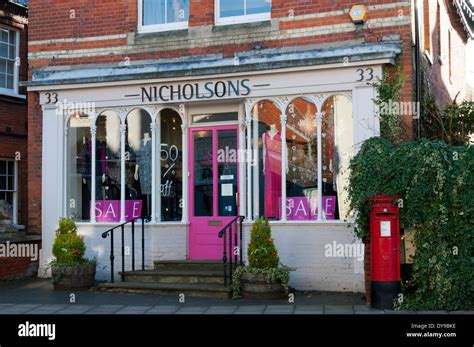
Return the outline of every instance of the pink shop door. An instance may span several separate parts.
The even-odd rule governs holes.
[[[223,241],[218,236],[218,232],[238,214],[238,126],[218,126],[215,127],[191,128],[189,136],[189,170],[190,174],[189,187],[189,217],[190,222],[189,231],[189,258],[196,260],[213,260],[222,259],[223,253]]]

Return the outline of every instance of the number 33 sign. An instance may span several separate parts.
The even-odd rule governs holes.
[[[366,68],[365,70],[361,68],[360,68],[356,70],[357,74],[357,78],[356,81],[359,82],[364,81],[368,81],[373,80],[374,76],[374,72],[372,68]]]

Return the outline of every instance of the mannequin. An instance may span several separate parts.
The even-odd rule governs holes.
[[[144,138],[142,139],[143,143],[144,146],[148,145],[147,144],[151,139],[149,133],[144,133]],[[139,178],[139,164],[137,162],[135,169],[134,178],[137,182]]]
[[[134,178],[136,181],[140,180],[141,194],[151,194],[151,165],[152,167],[151,159],[152,149],[151,142],[151,138],[149,133],[145,133],[143,138],[140,144],[140,148],[137,153],[137,157],[135,169]]]
[[[281,145],[281,136],[275,124],[271,124],[269,130],[264,133],[262,137],[263,149],[263,168],[265,196],[265,216],[269,218],[278,218],[279,214],[279,206],[278,202],[281,197],[281,154],[282,150]]]
[[[278,132],[278,129],[277,129],[275,124],[271,124],[270,129],[268,132],[269,135],[272,140],[273,140],[275,136]]]

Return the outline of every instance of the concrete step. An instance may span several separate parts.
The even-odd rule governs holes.
[[[124,272],[124,278],[125,282],[135,282],[158,283],[193,284],[191,283],[210,284],[224,284],[223,269],[216,270],[212,269],[206,269],[202,270],[198,269],[166,269],[136,271]]]
[[[154,270],[180,270],[184,269],[189,270],[217,270],[215,271],[221,270],[223,273],[223,265],[222,261],[208,260],[172,260],[168,261],[154,261]]]
[[[98,285],[98,289],[104,291],[127,293],[143,293],[150,294],[175,295],[184,294],[185,296],[198,297],[215,298],[226,299],[230,297],[231,290],[230,286],[225,286],[217,284],[187,284],[165,283],[128,282],[117,282],[113,283],[102,283]]]

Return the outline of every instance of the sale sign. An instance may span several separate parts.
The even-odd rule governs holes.
[[[95,214],[97,222],[120,222],[120,200],[97,200],[95,207]],[[132,219],[141,217],[142,207],[142,200],[125,200],[125,221],[128,221]]]
[[[309,198],[302,196],[298,197],[287,197],[286,212],[287,220],[317,220],[318,218],[317,196]],[[334,220],[335,214],[336,200],[336,196],[323,196],[322,199],[323,212],[322,219],[325,220]],[[281,204],[281,199],[279,199],[279,207]],[[282,216],[280,207],[280,217]]]

